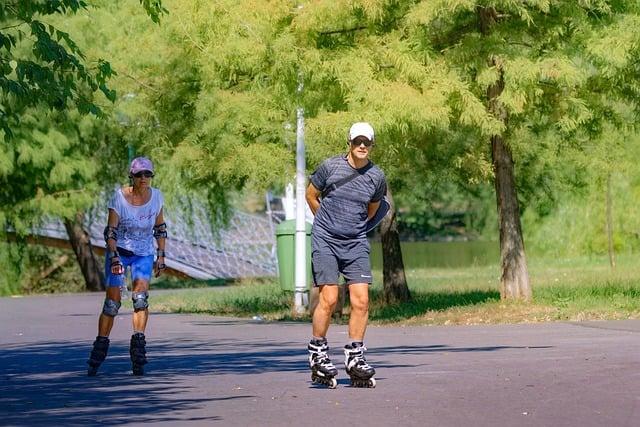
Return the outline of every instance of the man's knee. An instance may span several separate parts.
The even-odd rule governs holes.
[[[320,305],[324,306],[325,309],[333,310],[336,306],[338,301],[338,296],[339,296],[337,291],[338,287],[333,285],[331,288],[325,288],[321,290],[320,295],[319,302],[320,300]],[[327,286],[329,285],[324,285]]]
[[[363,311],[367,311],[369,307],[369,298],[368,293],[364,293],[360,292],[356,293],[351,291],[349,300],[352,310]]]

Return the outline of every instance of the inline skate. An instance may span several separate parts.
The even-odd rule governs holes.
[[[311,378],[313,383],[323,384],[327,386],[331,389],[335,389],[337,386],[337,380],[335,377],[338,372],[336,368],[331,361],[328,355],[328,346],[326,340],[311,340],[308,345],[309,357],[309,365],[312,373]]]
[[[146,353],[146,344],[145,335],[142,333],[136,333],[132,335],[130,343],[130,359],[131,357],[133,375],[138,376],[144,375],[144,366],[147,362]]]
[[[93,343],[93,347],[91,351],[89,360],[86,362],[89,366],[87,372],[88,376],[95,376],[100,366],[104,361],[107,355],[110,341],[108,337],[97,336],[95,341]]]
[[[375,376],[375,369],[369,365],[366,361],[364,354],[366,347],[360,343],[353,343],[344,347],[345,361],[345,365],[346,371],[350,378],[351,385],[355,387],[371,388],[375,388],[376,384]]]

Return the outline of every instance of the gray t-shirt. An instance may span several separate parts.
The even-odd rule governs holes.
[[[313,225],[313,232],[319,235],[342,239],[366,238],[366,226],[369,203],[381,201],[386,192],[386,182],[384,174],[378,167],[371,163],[366,166],[357,170],[361,174],[355,178],[332,191],[321,200],[320,208],[316,213]],[[310,181],[317,190],[322,191],[332,185],[352,174],[356,171],[349,163],[345,155],[330,158],[324,161],[310,177]]]
[[[160,190],[151,187],[152,194],[150,199],[146,204],[139,206],[135,206],[131,204],[125,199],[121,187],[115,191],[108,204],[108,209],[112,209],[117,213],[119,220],[117,231],[117,246],[128,250],[140,256],[154,255],[153,229],[156,219],[160,212],[163,206],[163,196]]]

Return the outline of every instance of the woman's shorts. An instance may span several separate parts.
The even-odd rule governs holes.
[[[314,234],[312,237],[312,269],[314,286],[338,283],[339,275],[343,275],[347,284],[362,283],[372,284],[372,277],[370,259],[370,251],[369,242],[365,239],[343,240],[321,237]]]
[[[130,269],[132,281],[139,279],[149,282],[151,279],[154,261],[154,255],[143,256],[133,255],[129,256],[120,254],[120,260],[123,265],[124,270],[124,274],[117,275],[111,274],[111,264],[109,259],[105,260],[105,267],[106,287],[118,287],[123,285],[128,268]]]

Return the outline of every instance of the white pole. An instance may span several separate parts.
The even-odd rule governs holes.
[[[301,314],[305,312],[308,302],[308,298],[306,278],[307,275],[306,266],[306,200],[305,196],[306,184],[305,144],[304,143],[304,111],[300,106],[297,110],[297,128],[296,151],[296,224],[295,247],[295,309],[296,313]]]

